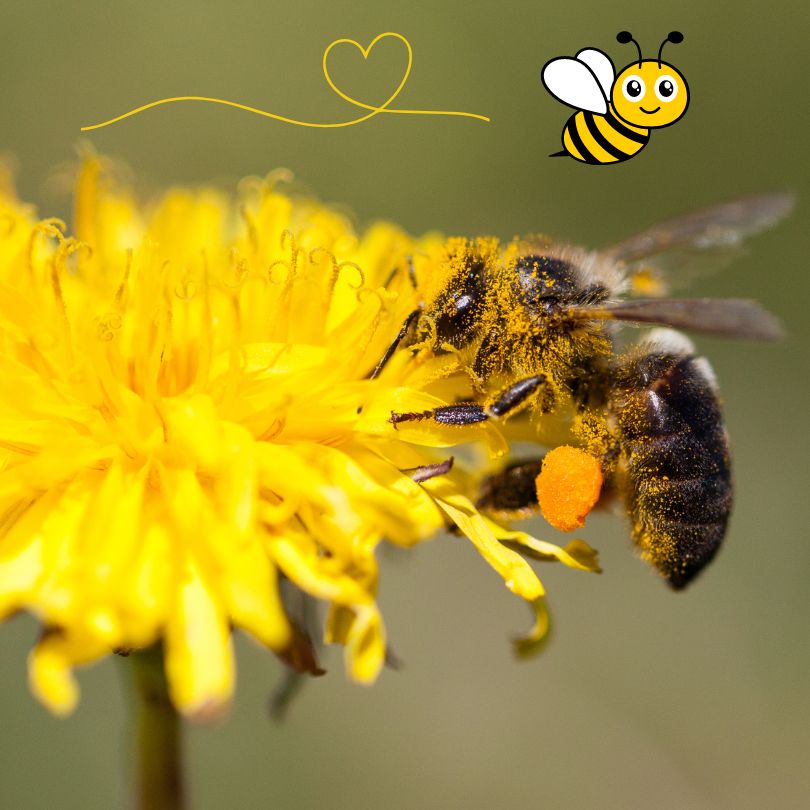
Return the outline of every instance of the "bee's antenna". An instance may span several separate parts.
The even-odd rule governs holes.
[[[618,33],[616,38],[619,43],[623,44],[627,44],[632,41],[635,45],[638,51],[639,63],[639,67],[641,67],[642,61],[642,56],[641,49],[637,41],[634,39],[629,31],[622,31]]]
[[[679,31],[672,31],[662,43],[659,49],[658,56],[658,66],[661,67],[661,56],[664,45],[668,42],[672,42],[674,44],[678,44],[682,42],[685,36]]]

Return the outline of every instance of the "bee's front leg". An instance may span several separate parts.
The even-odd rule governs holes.
[[[491,420],[499,420],[511,414],[517,409],[547,381],[543,374],[522,379],[501,391],[490,405],[483,405],[472,402],[465,402],[420,412],[391,413],[390,421],[395,427],[401,423],[411,421],[421,421],[429,419],[439,424],[462,426],[471,425]]]
[[[423,307],[420,305],[417,309],[413,310],[406,319],[392,342],[388,347],[374,369],[368,376],[369,379],[376,379],[382,371],[396,351],[407,337],[416,324],[419,317],[422,313]]]

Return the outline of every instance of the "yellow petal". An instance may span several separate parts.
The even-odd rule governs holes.
[[[504,529],[489,519],[483,518],[495,536],[502,541],[510,541],[531,551],[532,555],[540,559],[556,560],[572,568],[598,573],[602,572],[598,562],[598,552],[583,541],[576,539],[571,541],[563,548],[551,543],[540,540],[524,532]]]
[[[346,641],[346,649],[347,669],[354,680],[363,684],[371,684],[376,679],[385,661],[385,633],[380,613],[374,605],[359,608],[349,629]]]
[[[166,628],[165,662],[171,697],[178,709],[187,714],[202,718],[217,715],[229,704],[232,695],[234,678],[234,663],[228,622],[211,590],[201,578],[196,566],[189,562],[186,568],[184,579],[179,585],[175,604]]]
[[[63,716],[71,713],[78,702],[79,690],[72,668],[78,664],[88,663],[110,652],[110,648],[90,638],[59,631],[51,631],[44,634],[29,656],[29,685],[35,696],[55,714]]]
[[[533,601],[544,594],[543,586],[527,562],[518,554],[508,549],[499,542],[487,522],[478,512],[467,498],[459,494],[448,493],[440,497],[434,493],[437,503],[472,542],[487,561],[503,578],[506,585],[510,590],[528,601]],[[428,489],[435,489],[429,485],[434,482],[427,482]]]
[[[541,597],[533,601],[531,605],[535,620],[533,626],[525,636],[514,639],[513,644],[515,654],[521,658],[530,658],[541,652],[548,642],[551,626],[550,617],[545,599]]]

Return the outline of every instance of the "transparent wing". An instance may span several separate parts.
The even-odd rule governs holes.
[[[615,320],[641,324],[655,324],[712,335],[770,341],[777,340],[784,336],[783,328],[777,318],[751,299],[712,299],[708,298],[674,299],[647,299],[624,301],[591,308],[582,307],[571,311],[570,316],[583,320]]]
[[[738,247],[744,239],[774,225],[792,210],[795,200],[794,195],[784,192],[776,192],[742,198],[711,207],[663,222],[619,243],[600,251],[601,255],[616,261],[634,261],[674,249],[710,250],[719,248]]]
[[[584,63],[593,73],[596,77],[600,85],[606,100],[610,98],[612,86],[615,78],[615,71],[614,66],[610,58],[604,53],[597,49],[590,48],[579,51],[576,55],[577,60]]]
[[[632,292],[637,295],[661,295],[675,288],[687,285],[693,278],[719,270],[745,251],[744,243],[747,238],[774,225],[792,210],[795,201],[792,193],[776,192],[751,196],[724,203],[660,223],[628,239],[600,251],[600,255],[611,261],[624,263],[632,286]]]
[[[578,110],[582,110],[604,115],[607,111],[607,101],[597,77],[585,63],[574,58],[562,57],[550,61],[544,67],[541,74],[542,81],[548,91],[561,102]]]

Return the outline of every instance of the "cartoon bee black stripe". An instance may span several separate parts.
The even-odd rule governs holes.
[[[627,154],[617,147],[613,145],[596,124],[595,117],[591,114],[583,114],[582,117],[587,128],[589,134],[600,148],[611,157],[617,160],[621,160],[626,158]]]
[[[624,124],[608,110],[604,118],[606,124],[617,133],[622,136],[641,145],[645,145],[649,142],[650,134],[639,130],[630,128]]]
[[[649,142],[650,130],[670,126],[685,114],[689,101],[689,90],[685,80],[678,70],[660,58],[666,42],[678,43],[683,41],[683,35],[676,31],[670,33],[659,48],[657,60],[643,60],[640,47],[628,31],[617,34],[617,40],[624,44],[633,41],[638,51],[638,62],[631,63],[616,76],[612,62],[606,54],[594,48],[580,50],[574,58],[562,57],[551,60],[544,66],[541,76],[544,85],[555,98],[579,111],[566,122],[562,135],[563,151],[552,153],[552,157],[569,156],[580,162],[603,165],[625,161],[634,156]]]
[[[578,113],[570,119],[566,126],[563,137],[563,144],[566,150],[563,154],[569,154],[584,162],[593,163],[598,163],[586,146],[581,134],[580,129],[577,125],[577,119],[581,118],[584,114]]]
[[[505,247],[492,240],[451,240],[446,249],[444,282],[429,291],[416,315],[409,316],[371,375],[378,376],[395,352],[413,350],[454,355],[462,377],[469,380],[469,398],[424,412],[391,413],[390,422],[398,430],[408,430],[409,423],[430,420],[448,427],[514,419],[520,439],[534,435],[539,445],[573,444],[596,461],[608,489],[622,495],[635,546],[675,590],[687,586],[715,556],[725,536],[733,499],[729,447],[716,384],[709,364],[674,327],[716,335],[767,340],[782,336],[778,320],[753,302],[742,299],[645,298],[645,280],[657,261],[698,253],[711,255],[737,247],[742,239],[774,224],[791,209],[793,199],[787,194],[766,194],[729,202],[660,224],[596,253],[546,240],[516,241]],[[541,509],[535,480],[541,468],[541,457],[507,461],[506,467],[483,476],[477,505],[487,513],[506,521],[527,517]],[[622,323],[662,325],[629,349],[619,349],[618,329]]]

